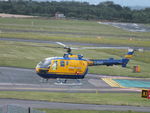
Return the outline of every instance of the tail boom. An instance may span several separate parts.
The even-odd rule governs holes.
[[[118,59],[109,58],[111,59],[91,59],[90,61],[90,65],[88,66],[93,66],[104,65],[109,66],[118,65],[122,65],[122,67],[126,67],[127,63],[128,63],[129,59],[122,59],[116,60]],[[91,64],[91,62],[92,62],[92,63]]]
[[[128,52],[123,59],[116,59],[112,58],[106,59],[90,59],[88,62],[89,66],[105,65],[107,66],[120,65],[123,67],[127,67],[126,66],[128,63],[130,59],[131,58],[132,58],[134,51],[133,49],[129,49]]]

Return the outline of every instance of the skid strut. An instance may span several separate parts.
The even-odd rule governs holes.
[[[45,79],[43,78],[39,81],[42,83],[48,83],[48,79]]]

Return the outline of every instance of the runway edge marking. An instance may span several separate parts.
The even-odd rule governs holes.
[[[144,89],[146,88],[141,88],[129,87],[125,87],[121,85],[112,79],[115,79],[113,78],[101,78],[102,80],[106,82],[106,83],[112,87],[119,87],[125,89],[126,89],[130,90],[128,89],[140,92]],[[122,77],[122,79],[123,79],[123,78]]]
[[[125,88],[122,86],[111,78],[101,78],[102,80],[106,82],[106,83],[112,87],[118,87]]]

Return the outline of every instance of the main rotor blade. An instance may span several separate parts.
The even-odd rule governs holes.
[[[74,49],[78,50],[83,49],[129,49],[129,47],[80,47],[76,48],[72,47],[68,47],[68,46],[60,42],[55,42],[58,44],[66,48]]]
[[[80,47],[82,48],[78,48],[81,49],[129,49],[129,47]]]
[[[68,49],[68,48],[76,50],[80,48],[70,47],[60,42],[55,42],[58,44],[62,46],[66,49]]]
[[[58,44],[62,46],[66,49],[70,48],[71,49],[77,50],[90,49],[124,49],[128,50],[132,48],[132,47],[122,47],[124,46],[117,47],[112,47],[114,46],[110,47],[69,47],[66,45],[60,42],[55,42]],[[138,48],[133,48],[135,51],[140,51],[140,52],[144,50],[140,48],[136,49]]]
[[[67,47],[66,45],[60,42],[55,42],[58,44],[62,46]]]

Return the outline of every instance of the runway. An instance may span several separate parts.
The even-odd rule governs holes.
[[[141,89],[139,88],[123,88],[116,86],[112,86],[107,83],[104,80],[103,82],[103,78],[109,78],[112,76],[100,75],[89,74],[85,77],[86,78],[81,80],[82,85],[68,85],[70,84],[64,85],[59,85],[55,84],[56,80],[56,79],[49,80],[46,84],[46,82],[44,83],[42,82],[40,77],[35,73],[34,69],[12,68],[14,67],[0,67],[0,90],[3,91],[39,91],[58,92],[68,92],[81,93],[85,93],[106,92],[119,92],[121,93],[126,92],[124,93],[133,92],[141,92]],[[71,82],[73,82],[73,80],[68,81]]]

